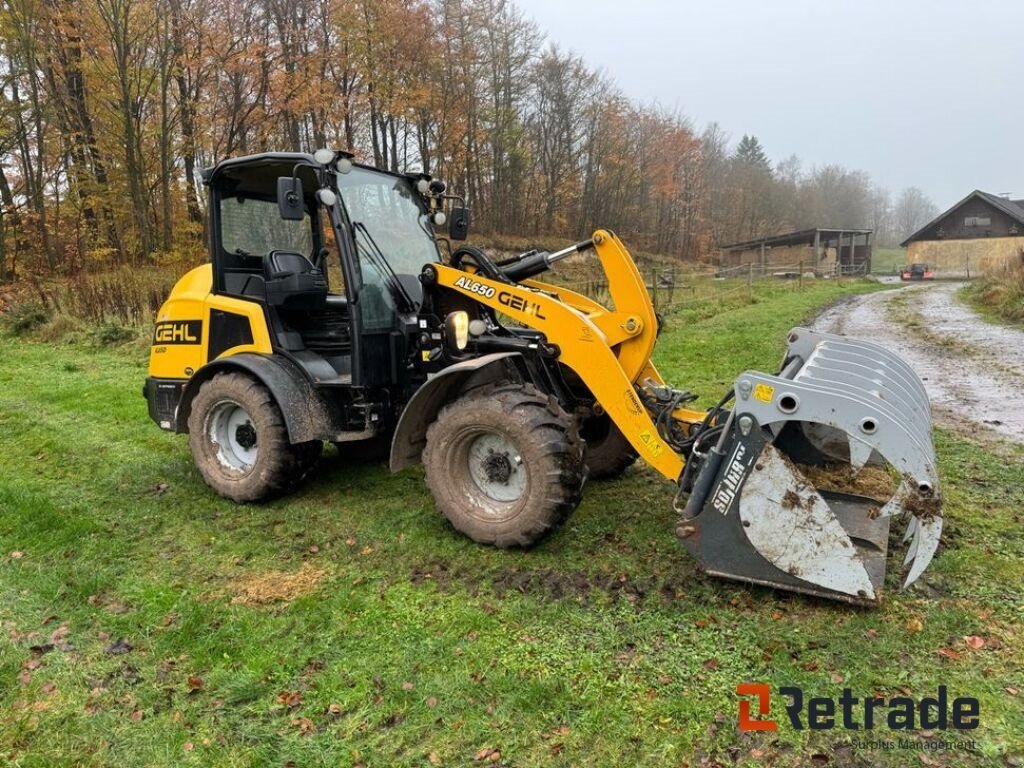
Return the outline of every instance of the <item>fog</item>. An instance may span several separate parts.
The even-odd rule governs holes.
[[[699,127],[716,120],[736,141],[744,132],[756,135],[775,162],[796,153],[806,167],[830,163],[863,170],[895,194],[903,187],[917,185],[944,208],[975,188],[1024,198],[1024,60],[1020,29],[1024,28],[1024,1],[990,0],[968,4],[946,0],[861,0],[731,0],[727,3],[588,0],[515,0],[560,46],[570,48],[610,76],[633,98],[682,111]]]

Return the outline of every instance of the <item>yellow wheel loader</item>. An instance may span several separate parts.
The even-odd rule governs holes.
[[[614,476],[639,458],[678,486],[676,535],[709,574],[857,603],[881,600],[891,519],[906,518],[908,584],[918,578],[938,547],[942,521],[928,401],[918,376],[897,357],[874,344],[795,328],[776,374],[746,371],[713,409],[693,410],[694,394],[665,384],[651,360],[659,325],[642,277],[625,246],[608,230],[556,253],[534,251],[497,263],[476,247],[456,245],[467,237],[470,213],[464,202],[426,174],[395,174],[356,164],[348,153],[319,149],[315,154],[269,153],[223,161],[203,174],[209,193],[210,263],[185,274],[157,314],[145,393],[151,417],[165,430],[188,434],[196,466],[214,491],[238,502],[254,502],[291,490],[313,469],[325,441],[356,456],[389,453],[394,472],[421,462],[436,505],[456,529],[477,541],[504,547],[533,545],[577,507],[589,476]],[[610,306],[537,278],[572,254],[592,259],[608,278]],[[893,483],[857,486],[857,478],[873,473]],[[434,233],[448,221],[446,238]]]

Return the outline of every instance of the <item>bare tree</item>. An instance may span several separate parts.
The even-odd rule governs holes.
[[[912,186],[904,189],[896,203],[893,216],[896,228],[896,238],[902,240],[914,233],[937,215],[938,209],[932,200],[920,189]]]

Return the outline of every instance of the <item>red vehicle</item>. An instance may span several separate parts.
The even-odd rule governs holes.
[[[933,280],[935,276],[927,264],[916,263],[904,268],[901,271],[901,280],[905,281],[920,280]]]

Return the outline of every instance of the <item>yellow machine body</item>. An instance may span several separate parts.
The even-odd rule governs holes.
[[[664,383],[650,359],[657,336],[657,318],[643,279],[627,249],[615,235],[599,229],[592,237],[596,252],[607,277],[614,309],[608,309],[588,297],[564,288],[534,280],[512,285],[443,265],[438,267],[438,284],[455,290],[545,335],[548,343],[558,346],[560,361],[576,373],[629,442],[646,462],[673,481],[678,480],[683,468],[683,459],[663,440],[636,392],[635,385],[650,379],[656,384]],[[705,418],[704,412],[681,409],[675,415],[681,421],[698,424]]]
[[[161,379],[188,379],[200,368],[212,360],[249,352],[267,354],[273,352],[264,310],[259,303],[212,293],[212,266],[207,264],[189,271],[176,284],[157,315],[151,349],[149,375]],[[219,349],[212,342],[211,330],[215,327],[210,317],[215,311],[247,318],[252,342]]]

